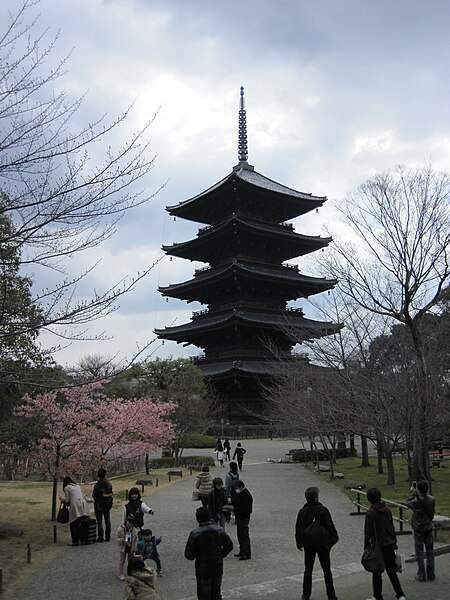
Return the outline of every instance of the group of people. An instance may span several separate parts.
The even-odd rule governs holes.
[[[161,541],[161,537],[153,535],[152,530],[144,527],[144,514],[152,515],[153,511],[142,499],[138,487],[132,487],[128,493],[127,502],[123,507],[122,523],[117,530],[116,539],[119,551],[119,579],[125,582],[125,595],[127,599],[154,600],[161,600],[154,588],[157,575],[161,575],[161,562],[157,547]],[[84,541],[83,529],[90,519],[90,511],[89,506],[80,486],[71,477],[65,477],[63,481],[64,497],[60,499],[65,503],[69,510],[69,519],[71,538],[70,546],[81,546]],[[110,512],[113,505],[113,490],[112,485],[106,477],[106,470],[102,468],[97,471],[98,479],[93,488],[92,495],[96,520],[96,543],[111,542],[111,523]],[[148,562],[153,561],[156,565],[156,571]],[[125,575],[126,564],[127,578]]]
[[[220,438],[218,438],[215,447],[214,451],[216,458],[219,463],[221,467],[225,467],[224,460],[227,461],[235,460],[236,458],[240,470],[242,470],[243,458],[246,451],[242,446],[241,442],[238,442],[232,457],[231,459],[231,445],[227,437],[223,442]]]
[[[223,560],[233,549],[233,543],[226,530],[226,524],[234,513],[239,549],[234,556],[242,560],[252,559],[249,524],[253,508],[253,497],[241,479],[237,462],[231,461],[224,481],[219,477],[212,478],[208,467],[204,466],[197,477],[196,485],[202,505],[196,511],[198,526],[190,532],[185,549],[185,558],[195,561],[198,600],[220,600],[223,569]],[[153,510],[142,500],[139,488],[130,489],[116,537],[120,554],[119,565],[119,578],[125,581],[125,595],[127,599],[161,600],[154,587],[157,575],[161,573],[161,561],[157,549],[162,537],[154,536],[152,530],[144,528],[144,514],[153,514]],[[337,600],[331,568],[330,551],[340,538],[328,509],[319,502],[319,488],[310,486],[305,492],[306,503],[298,512],[295,528],[296,547],[304,553],[303,600],[310,600],[312,591],[312,576],[316,555],[324,574],[324,579],[328,600]],[[392,513],[382,498],[379,488],[372,488],[366,493],[370,506],[365,515],[364,534],[364,547],[378,545],[381,550],[383,567],[372,571],[373,596],[368,600],[383,600],[382,585],[382,574],[385,569],[398,600],[406,600],[398,575],[397,542]],[[412,484],[406,505],[414,512],[411,519],[418,569],[415,579],[422,582],[435,580],[433,537],[433,522],[436,499],[428,494],[427,481]],[[97,542],[111,541],[111,526],[110,511],[112,506],[113,491],[104,469],[100,469],[93,491],[94,507],[97,523]],[[63,483],[64,501],[68,507],[72,546],[82,544],[82,523],[91,513],[80,487],[69,477],[65,477]],[[148,564],[150,560],[156,564],[156,570]]]
[[[338,542],[339,537],[328,509],[319,502],[319,488],[310,486],[305,492],[306,503],[299,511],[296,522],[295,535],[297,548],[304,552],[304,571],[302,600],[310,600],[312,588],[312,574],[316,555],[323,570],[327,596],[329,600],[337,600],[334,587],[330,561],[330,550]],[[383,600],[382,585],[382,574],[385,569],[398,600],[405,600],[405,595],[398,577],[397,542],[392,513],[384,501],[378,488],[372,488],[366,493],[370,506],[365,515],[364,534],[364,548],[377,545],[381,548],[383,566],[372,571],[373,597],[368,600]],[[421,582],[435,580],[433,538],[433,522],[435,507],[435,500],[433,496],[428,495],[428,485],[426,481],[420,481],[417,485],[413,482],[407,504],[413,512],[411,522],[414,536],[415,550],[418,569],[415,579]]]

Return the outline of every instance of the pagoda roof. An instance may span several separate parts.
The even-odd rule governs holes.
[[[234,278],[238,276],[243,279],[263,281],[265,287],[271,285],[279,292],[278,297],[283,297],[287,300],[314,295],[332,288],[336,285],[337,281],[333,280],[302,275],[297,268],[278,267],[242,260],[237,260],[232,263],[214,268],[206,268],[197,272],[194,278],[189,281],[158,288],[162,295],[186,300],[189,302],[197,300],[203,303],[208,303],[208,298],[216,296],[216,286],[223,286],[228,278]]]
[[[237,324],[245,327],[262,329],[271,331],[275,329],[283,332],[286,337],[292,337],[292,343],[297,343],[296,335],[289,336],[289,331],[296,332],[302,331],[303,339],[316,339],[328,334],[337,332],[342,326],[328,322],[322,322],[304,318],[301,312],[295,311],[262,311],[246,309],[231,309],[227,311],[202,314],[201,318],[195,318],[189,322],[178,326],[154,330],[157,336],[162,338],[179,342],[188,342],[198,346],[204,346],[205,337],[220,330],[234,328]]]
[[[270,213],[274,221],[280,222],[292,219],[319,207],[326,201],[326,197],[315,196],[310,193],[300,192],[276,182],[255,171],[253,167],[245,162],[240,162],[227,176],[203,192],[191,198],[166,208],[171,215],[202,223],[211,224],[217,221],[217,215],[237,213],[252,205],[251,213],[261,215],[263,211]]]
[[[241,375],[249,377],[265,377],[273,375],[279,372],[280,366],[278,361],[268,360],[260,360],[247,360],[219,361],[211,362],[200,360],[195,361],[196,365],[206,377],[216,379],[236,375]]]
[[[265,222],[234,214],[229,218],[217,225],[204,228],[199,231],[196,238],[180,243],[175,243],[169,246],[164,245],[163,249],[167,254],[189,259],[210,262],[210,257],[214,257],[221,253],[221,242],[226,243],[230,235],[234,235],[237,230],[245,236],[245,241],[266,239],[271,245],[275,243],[280,246],[281,260],[308,254],[326,246],[331,242],[331,237],[312,236],[296,233],[291,226]]]

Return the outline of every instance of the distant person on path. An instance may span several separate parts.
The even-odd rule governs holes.
[[[381,491],[377,488],[370,488],[367,493],[367,499],[371,504],[370,508],[366,511],[364,531],[364,549],[368,546],[371,541],[377,541],[382,550],[384,558],[386,572],[390,580],[396,594],[397,600],[405,600],[404,594],[396,572],[395,557],[395,550],[397,547],[397,541],[391,511],[381,499]],[[372,572],[373,596],[373,600],[383,600],[382,589],[382,572]]]
[[[144,514],[148,514],[152,515],[154,514],[153,510],[142,501],[141,497],[141,493],[137,487],[134,487],[129,490],[128,497],[128,503],[124,506],[123,517],[123,523],[125,523],[126,518],[130,515],[134,516],[135,521],[135,525],[140,531],[144,526]]]
[[[218,438],[216,442],[215,448],[215,452],[219,451],[223,451],[223,446],[222,442],[220,438]]]
[[[295,531],[296,546],[300,551],[304,550],[304,564],[303,591],[302,600],[310,600],[312,589],[312,574],[316,555],[318,556],[324,575],[327,596],[329,600],[337,600],[334,587],[330,561],[330,551],[333,545],[337,543],[339,537],[331,517],[329,510],[319,502],[319,489],[316,487],[310,487],[305,492],[306,503],[300,510],[297,516]],[[319,522],[325,530],[322,538],[314,539],[308,535],[307,528],[314,521]]]
[[[141,532],[141,540],[137,542],[136,551],[142,557],[145,563],[148,560],[152,560],[155,562],[157,569],[157,574],[161,576],[161,569],[162,571],[161,562],[157,547],[161,541],[161,536],[154,536],[151,529],[143,529]]]
[[[213,490],[208,493],[208,507],[211,519],[222,527],[225,527],[227,509],[223,507],[228,507],[228,498],[223,486],[223,480],[219,477],[213,478]]]
[[[206,465],[204,465],[201,472],[197,476],[196,482],[195,486],[198,491],[199,497],[202,503],[202,506],[207,507],[208,505],[208,496],[209,492],[213,489],[212,477],[209,471],[209,467]]]
[[[140,556],[134,556],[129,559],[127,570],[127,576],[125,579],[125,586],[124,588],[126,600],[161,600],[161,598],[154,588],[155,581],[157,576],[155,570],[151,567],[147,567]]]
[[[210,522],[209,510],[205,507],[199,507],[196,512],[196,518],[199,526],[191,531],[185,547],[185,557],[189,560],[195,560],[195,571],[197,582],[197,600],[222,600],[221,589],[223,570],[223,559],[233,550],[233,544],[230,538],[223,528]]]
[[[243,458],[246,451],[242,446],[240,442],[238,442],[234,452],[233,455],[233,460],[236,458],[240,472],[242,470]]]
[[[231,445],[227,437],[224,441],[223,446],[225,459],[226,461],[230,461],[231,459]]]
[[[251,560],[251,545],[249,533],[249,524],[250,518],[253,508],[253,498],[243,481],[239,480],[233,483],[233,485],[236,495],[234,508],[235,520],[237,528],[237,535],[239,546],[239,552],[234,556],[239,557],[239,560]]]
[[[71,541],[70,546],[76,546],[80,545],[80,537],[81,523],[84,518],[90,516],[90,511],[84,495],[79,485],[67,475],[63,480],[63,484],[64,498],[59,498],[69,507],[69,520],[71,536]]]
[[[413,530],[415,551],[418,569],[415,579],[422,582],[427,581],[434,581],[435,577],[434,558],[433,525],[433,520],[435,512],[435,498],[428,494],[428,483],[425,481],[419,481],[417,486],[413,484],[410,490],[410,497],[408,498],[407,505],[413,512],[411,520],[411,525]],[[424,547],[426,556],[426,568],[425,570],[424,551]]]
[[[124,571],[124,565],[133,555],[136,543],[136,538],[135,519],[131,514],[126,517],[125,523],[119,526],[116,537],[120,553],[119,566],[119,580],[125,580]]]
[[[111,524],[110,513],[113,503],[113,491],[111,483],[106,478],[107,473],[104,468],[100,468],[97,473],[98,480],[93,489],[92,495],[94,502],[95,515],[97,521],[98,535],[97,542],[110,541],[111,535]],[[105,529],[103,529],[103,520],[105,525]]]

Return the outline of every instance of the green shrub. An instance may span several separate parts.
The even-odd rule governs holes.
[[[150,460],[150,466],[152,469],[167,468],[172,468],[176,466],[183,467],[187,467],[190,465],[203,465],[214,466],[214,458],[207,456],[183,456],[178,458],[178,463],[174,457],[157,458]]]
[[[318,456],[319,460],[323,462],[329,460],[328,455],[325,451],[321,450],[316,451],[306,450],[300,450],[292,454],[292,458],[293,462],[311,462],[316,461]],[[356,456],[356,449],[338,448],[336,450],[336,459],[339,459]]]
[[[184,440],[184,448],[214,448],[216,443],[216,439],[212,436],[205,435],[201,434],[189,434]]]

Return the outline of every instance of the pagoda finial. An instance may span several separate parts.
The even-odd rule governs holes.
[[[238,151],[238,158],[239,162],[247,162],[248,158],[247,132],[246,115],[244,93],[244,88],[245,87],[241,86],[240,91],[240,99],[239,122],[239,128]]]

